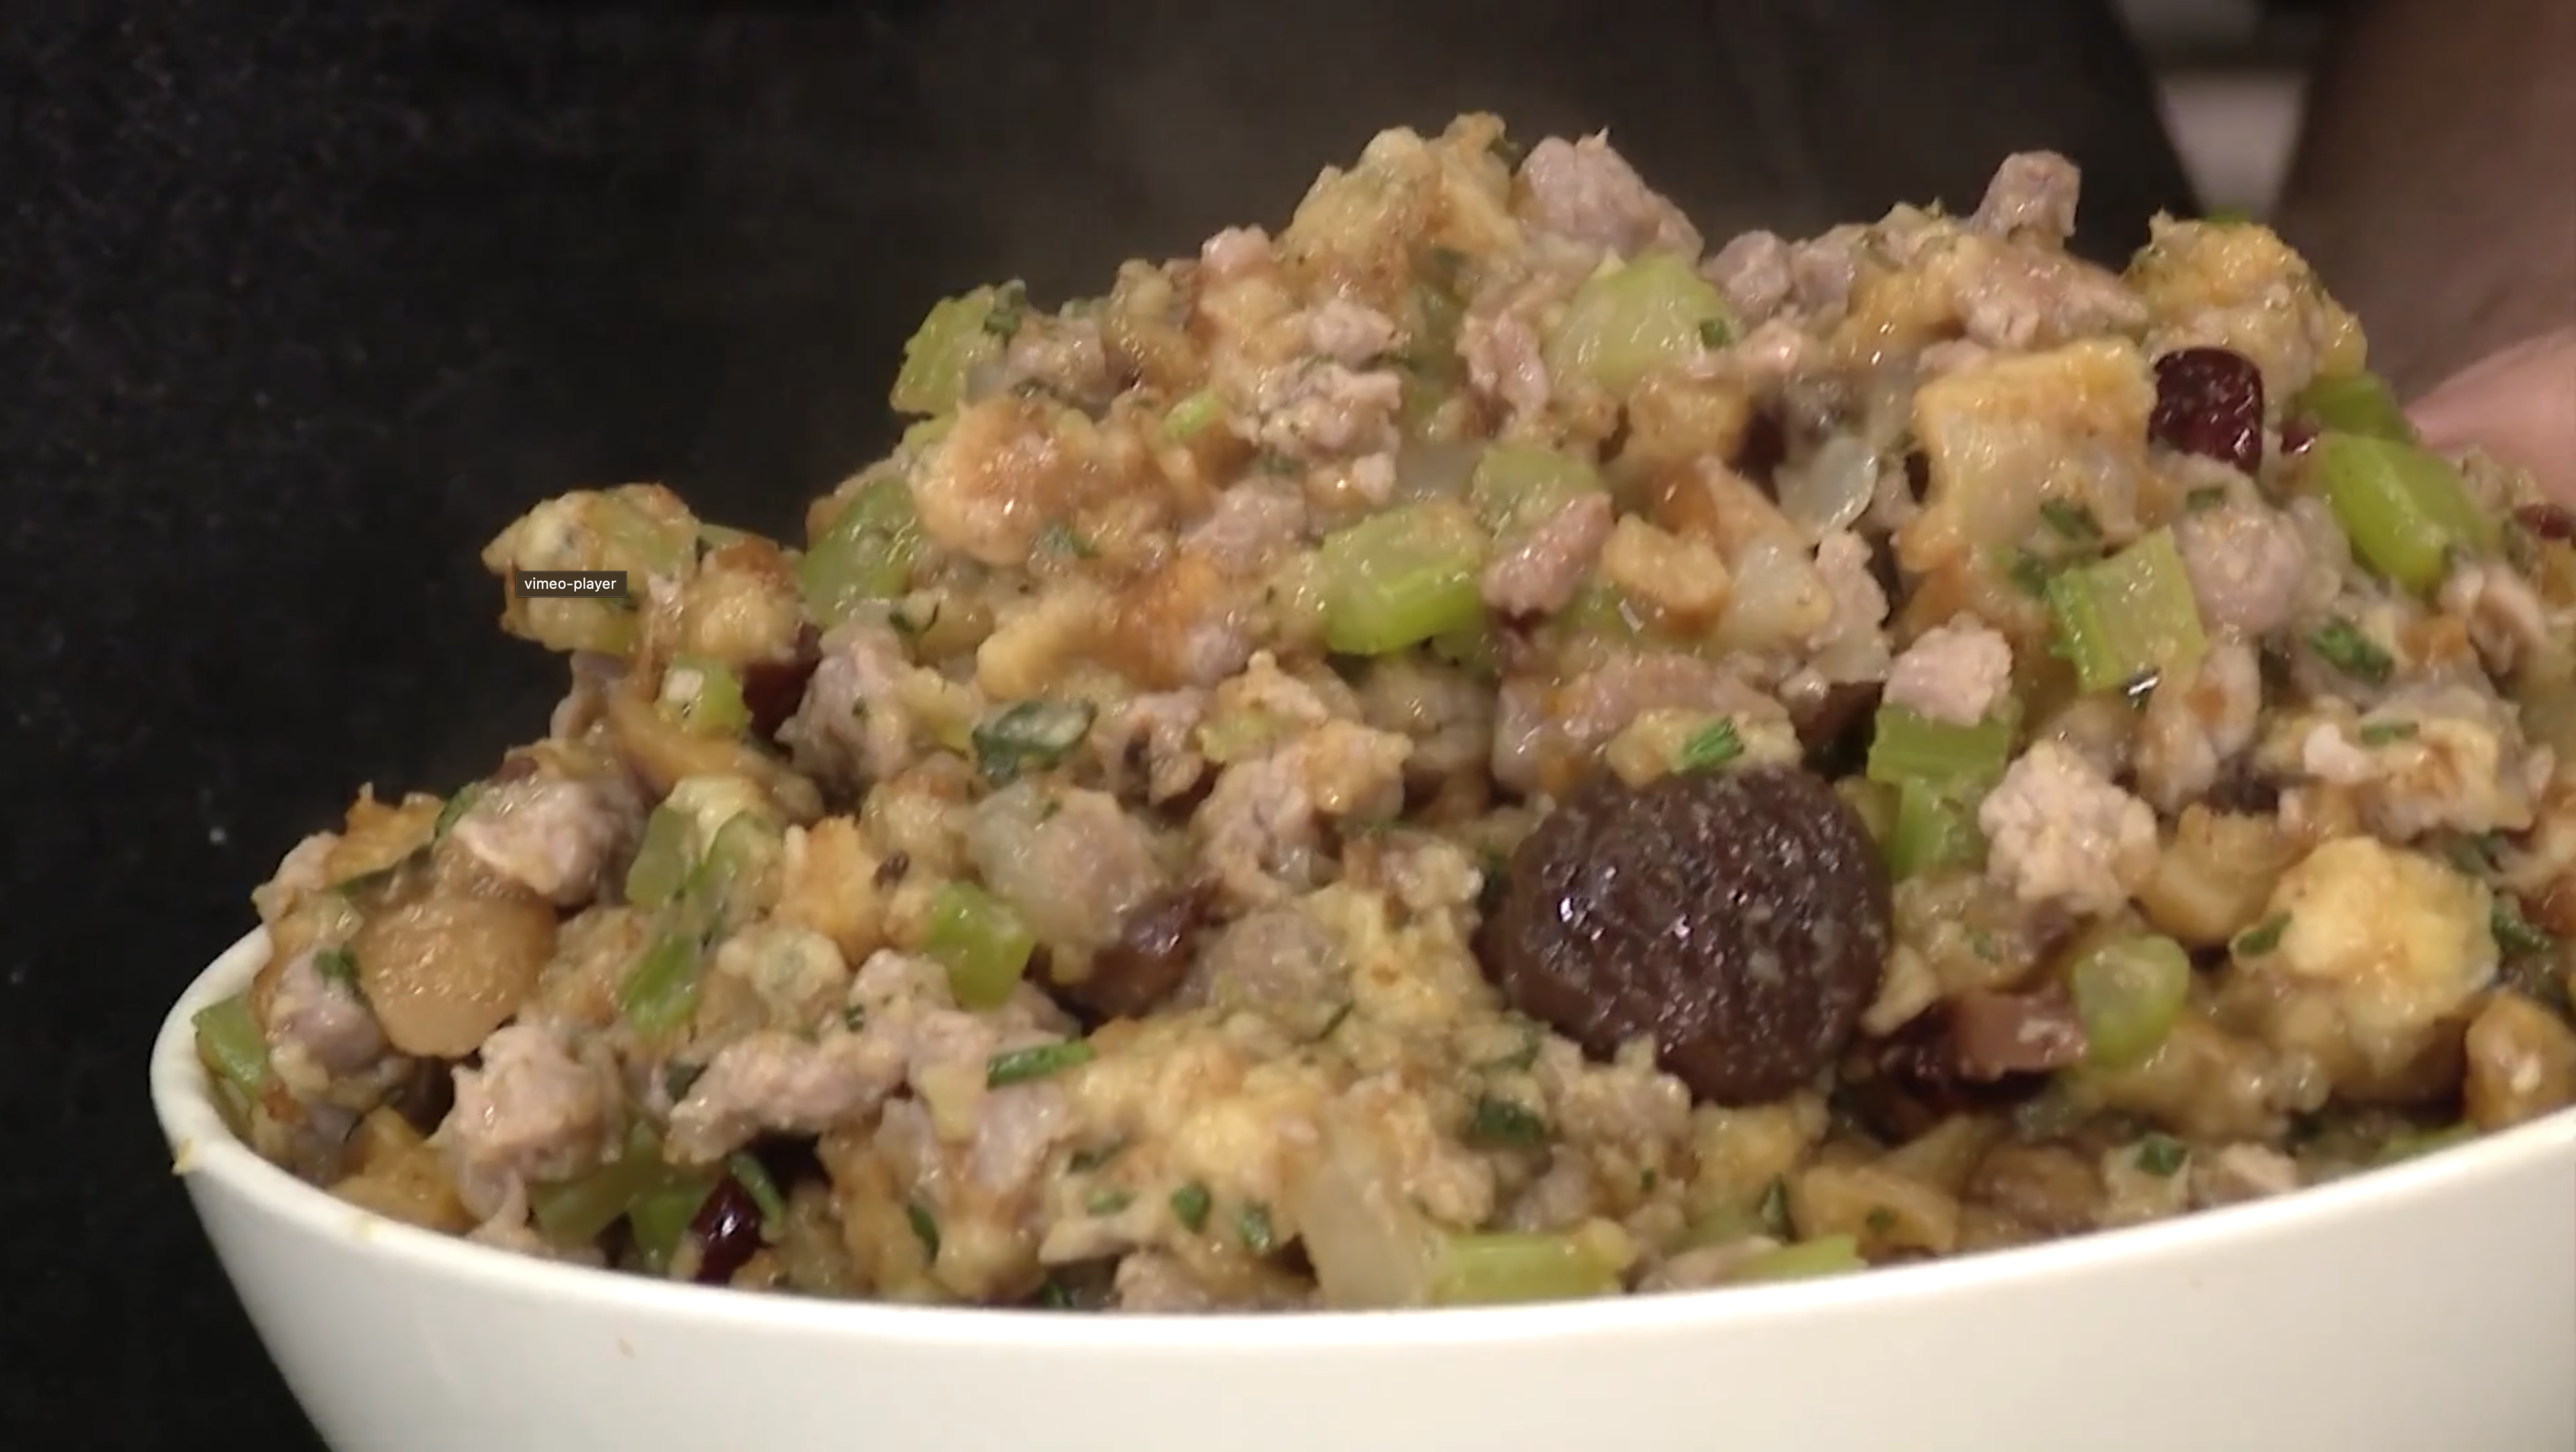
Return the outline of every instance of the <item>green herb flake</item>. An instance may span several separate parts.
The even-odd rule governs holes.
[[[1721,318],[1706,318],[1698,324],[1697,333],[1703,347],[1712,350],[1724,349],[1733,342],[1733,330],[1728,321]]]
[[[1641,1170],[1639,1178],[1639,1190],[1641,1194],[1651,1194],[1657,1189],[1660,1182],[1660,1173],[1655,1167],[1646,1167]]]
[[[1087,737],[1097,714],[1091,703],[1031,700],[1014,703],[976,725],[970,735],[979,771],[995,785],[1005,785],[1025,774],[1050,769],[1067,759]]]
[[[2049,562],[2032,550],[2015,550],[2008,556],[2004,568],[2007,577],[2015,587],[2035,598],[2046,597],[2053,572]]]
[[[1039,547],[1051,554],[1078,559],[1092,559],[1098,556],[1098,549],[1066,524],[1059,522],[1048,525],[1041,533],[1038,540]]]
[[[1677,764],[1680,772],[1693,773],[1715,770],[1739,758],[1744,753],[1744,745],[1733,721],[1721,719],[1695,732],[1684,744]]]
[[[1872,1235],[1884,1238],[1897,1228],[1897,1216],[1893,1210],[1884,1206],[1877,1206],[1868,1211],[1864,1220],[1865,1227]]]
[[[2178,1141],[2163,1134],[2150,1134],[2138,1142],[2135,1148],[2135,1161],[2140,1171],[2161,1178],[2169,1178],[2180,1170],[2188,1159],[2188,1150]]]
[[[2550,952],[2559,945],[2556,936],[2531,922],[2524,916],[2520,902],[2511,895],[2499,893],[2494,896],[2490,919],[2491,930],[2500,950],[2508,957],[2533,956]]]
[[[941,1237],[938,1223],[929,1209],[916,1200],[907,1200],[905,1207],[905,1214],[911,1230],[922,1246],[927,1257],[935,1262],[940,1251]]]
[[[982,321],[982,330],[991,336],[1008,341],[1019,332],[1029,310],[1025,287],[1016,281],[998,289],[990,307]]]
[[[2052,498],[2041,502],[2040,517],[2051,531],[2067,541],[2082,544],[2098,543],[2102,537],[2098,523],[2086,507],[2073,501]]]
[[[675,1104],[686,1099],[691,1089],[705,1071],[705,1065],[681,1060],[674,1060],[663,1070],[663,1083],[668,1098]]]
[[[1550,1126],[1541,1115],[1512,1101],[1489,1095],[1480,1095],[1472,1106],[1465,1136],[1470,1142],[1486,1148],[1529,1148],[1545,1144],[1550,1137]]]
[[[1314,1036],[1314,1041],[1319,1043],[1330,1039],[1352,1015],[1355,1010],[1355,1001],[1345,1001],[1336,1007],[1330,1016]]]
[[[1171,1192],[1168,1203],[1175,1219],[1193,1234],[1204,1230],[1212,1208],[1212,1196],[1206,1186],[1195,1181],[1183,1185]]]
[[[774,1240],[783,1227],[787,1207],[781,1190],[760,1160],[748,1152],[737,1152],[727,1160],[727,1171],[752,1199],[762,1215],[765,1234]]]
[[[846,1032],[857,1033],[863,1031],[869,1019],[865,1005],[852,1004],[845,1008],[842,1014],[842,1022]]]
[[[2187,512],[2194,513],[2204,512],[2224,505],[2228,499],[2228,492],[2224,487],[2212,486],[2192,490],[2186,497],[2185,506]]]
[[[313,955],[313,966],[321,978],[327,983],[354,990],[357,983],[357,963],[354,953],[343,945],[317,950]]]
[[[2240,958],[2260,957],[2273,951],[2279,944],[2290,923],[2288,914],[2277,914],[2239,935],[2231,945],[2233,953]]]
[[[462,787],[444,803],[434,822],[432,833],[433,841],[443,840],[456,823],[469,813],[485,792],[485,783],[475,782]]]
[[[1067,1162],[1067,1173],[1086,1174],[1095,1172],[1117,1158],[1128,1146],[1125,1140],[1117,1140],[1104,1145],[1087,1148],[1072,1155]]]
[[[1788,1239],[1791,1228],[1786,1184],[1783,1178],[1775,1177],[1768,1185],[1759,1203],[1757,1212],[1766,1234],[1775,1239]]]
[[[1238,1235],[1246,1250],[1257,1257],[1267,1257],[1277,1249],[1276,1233],[1268,1207],[1260,1202],[1249,1202],[1239,1210],[1235,1221]]]
[[[2382,746],[2412,739],[2417,736],[2419,729],[2417,722],[2391,720],[2370,722],[2361,725],[2357,733],[2358,739],[2363,746]]]
[[[2328,621],[2308,637],[2308,646],[2328,665],[2352,679],[2374,686],[2387,684],[2395,672],[2395,662],[2388,652],[2347,619],[2338,617]]]
[[[1039,1045],[997,1053],[988,1060],[986,1080],[988,1088],[1001,1088],[1045,1078],[1088,1062],[1094,1055],[1089,1042],[1076,1040]]]
[[[1133,1192],[1123,1189],[1110,1188],[1096,1191],[1089,1196],[1086,1202],[1086,1212],[1095,1217],[1105,1217],[1115,1215],[1129,1207],[1135,1199]]]

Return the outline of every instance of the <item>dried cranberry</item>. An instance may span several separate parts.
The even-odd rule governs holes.
[[[755,733],[761,740],[774,739],[776,733],[801,705],[805,689],[819,662],[819,638],[811,625],[804,627],[791,654],[786,659],[750,664],[740,671],[740,690]]]
[[[2576,513],[2563,506],[2551,503],[2533,503],[2516,508],[2514,516],[2518,524],[2539,539],[2556,542],[2576,539]]]
[[[1063,996],[1104,1017],[1139,1017],[1179,986],[1191,964],[1195,937],[1216,901],[1213,883],[1196,882],[1150,896],[1127,913],[1113,941],[1092,957],[1089,975],[1080,982],[1060,985]]]
[[[2007,1071],[1990,1080],[1975,1077],[1961,1058],[1951,1006],[1942,1003],[1924,1012],[1885,1038],[1856,1043],[1842,1065],[1841,1097],[1871,1132],[1894,1142],[1910,1141],[1952,1114],[2003,1107],[2031,1096],[2048,1082],[2045,1073]]]
[[[2150,438],[2174,450],[2218,460],[2250,475],[2258,470],[2263,454],[2264,387],[2259,369],[2241,354],[2223,348],[2192,347],[2165,354],[2155,361],[2157,400],[2148,425]]]
[[[728,1174],[716,1185],[690,1223],[688,1234],[700,1253],[694,1279],[701,1284],[726,1285],[763,1244],[763,1215],[753,1195],[735,1178]]]
[[[1788,452],[1788,437],[1782,421],[1775,413],[1765,410],[1753,415],[1741,440],[1733,466],[1741,476],[1769,493],[1773,491],[1776,471],[1786,460]]]
[[[2317,437],[2319,430],[2314,421],[2303,416],[2284,421],[2280,431],[2280,449],[2286,455],[2296,455],[2304,453]]]

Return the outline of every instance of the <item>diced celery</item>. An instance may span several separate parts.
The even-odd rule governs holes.
[[[1095,708],[1086,702],[1020,701],[986,718],[973,729],[971,741],[980,772],[995,785],[1007,784],[1025,773],[1050,769],[1068,758],[1083,743],[1095,719]]]
[[[1484,615],[1478,584],[1487,541],[1470,513],[1460,505],[1444,501],[1427,501],[1384,512],[1334,532],[1323,541],[1318,557],[1326,644],[1338,654],[1379,655],[1478,625]]]
[[[1619,1285],[1615,1267],[1605,1265],[1593,1248],[1572,1235],[1517,1232],[1451,1234],[1438,1246],[1432,1277],[1432,1300],[1441,1305],[1497,1304],[1590,1298],[1615,1292]]]
[[[942,885],[933,896],[924,946],[929,956],[946,966],[952,994],[961,1005],[974,1010],[994,1009],[1008,1000],[1023,976],[1035,948],[1035,935],[1017,912],[975,884],[953,881]]]
[[[811,614],[825,628],[845,622],[865,602],[897,598],[909,588],[918,532],[909,486],[901,476],[890,474],[862,487],[829,529],[805,552],[798,564],[799,587]]]
[[[1163,426],[1164,438],[1173,442],[1185,441],[1204,431],[1223,416],[1224,407],[1223,398],[1213,390],[1203,389],[1176,402],[1165,415]]]
[[[2000,779],[2008,764],[2016,728],[2016,711],[2007,705],[1972,726],[1937,721],[1901,705],[1882,705],[1877,713],[1865,773],[1870,780],[1896,786],[1917,783],[1944,790],[1985,787]]]
[[[1615,586],[1594,582],[1579,588],[1571,601],[1553,617],[1554,623],[1574,634],[1621,642],[1635,641],[1648,633],[1646,620]]]
[[[748,899],[755,879],[773,865],[783,846],[783,836],[773,824],[755,812],[736,812],[719,828],[684,891],[692,920],[703,929],[745,917],[754,905]]]
[[[667,1269],[690,1225],[714,1188],[712,1177],[669,1169],[634,1197],[626,1213],[638,1255],[648,1270],[659,1273]]]
[[[762,1214],[765,1230],[774,1236],[783,1223],[787,1211],[784,1196],[766,1167],[756,1155],[744,1150],[728,1157],[727,1171],[751,1197]]]
[[[1481,680],[1491,681],[1499,671],[1499,659],[1493,634],[1480,622],[1477,626],[1444,634],[1433,639],[1429,646],[1436,657],[1467,672]]]
[[[2367,371],[2316,378],[2293,402],[2289,411],[2293,417],[2305,417],[2321,430],[2411,444],[2418,438],[2404,411],[2382,379]]]
[[[749,727],[750,717],[737,676],[721,662],[698,656],[676,656],[667,670],[661,704],[666,714],[693,733],[716,736],[737,735]]]
[[[904,359],[888,403],[899,413],[917,416],[944,414],[958,405],[966,380],[976,368],[1000,361],[1006,343],[990,325],[1004,299],[1004,290],[988,286],[935,304],[905,346]]]
[[[227,998],[198,1011],[192,1018],[200,1060],[218,1077],[255,1101],[264,1093],[272,1071],[264,1034],[252,1008],[247,991]]]
[[[1469,499],[1485,527],[1497,535],[1544,521],[1569,501],[1602,488],[1600,477],[1590,464],[1550,449],[1517,444],[1498,444],[1486,449],[1477,461],[1468,483]]]
[[[696,1008],[705,945],[693,933],[668,928],[646,950],[621,984],[617,994],[620,1010],[629,1023],[647,1036],[658,1036],[688,1023]]]
[[[2326,501],[2364,564],[2402,587],[2422,595],[2437,587],[2447,572],[2453,551],[2493,551],[2501,540],[2500,526],[2476,509],[2455,466],[2439,456],[2406,443],[2348,433],[2326,433],[2311,446],[2308,457]]]
[[[628,1213],[641,1197],[666,1182],[670,1173],[647,1126],[635,1123],[618,1158],[568,1180],[533,1185],[529,1194],[529,1210],[538,1230],[551,1242],[564,1247],[587,1246]]]
[[[2384,1166],[2403,1162],[2469,1142],[2476,1138],[2477,1130],[2474,1124],[2462,1123],[2436,1129],[2400,1131],[2384,1142],[2373,1158],[2374,1165]]]
[[[625,895],[632,905],[649,908],[660,907],[675,897],[695,866],[694,826],[691,816],[681,808],[666,804],[656,807],[647,820],[639,847],[625,877]]]
[[[1610,392],[1624,394],[1656,366],[1692,356],[1731,337],[1734,322],[1722,294],[1678,255],[1661,252],[1597,272],[1579,288],[1544,347],[1543,358],[1552,377],[1585,377]]]
[[[1752,1258],[1737,1267],[1729,1279],[1730,1283],[1745,1284],[1815,1278],[1866,1270],[1867,1262],[1860,1256],[1854,1236],[1831,1235],[1780,1247]]]
[[[2154,1054],[2172,1030],[2188,999],[2193,971],[2186,951],[2172,939],[2151,934],[2114,940],[2086,955],[2069,972],[2068,984],[2087,1042],[2087,1063],[2095,1068],[2118,1069],[2132,1067]]]
[[[2048,599],[2056,621],[2061,649],[2076,671],[2079,688],[2088,693],[2128,689],[2143,677],[2189,668],[2206,652],[2207,642],[2190,581],[2170,531],[2159,528],[2105,561],[2063,571],[2049,581]]]
[[[1892,878],[1903,880],[1944,867],[1976,863],[1986,850],[1972,807],[1922,780],[1909,779],[1899,784],[1895,819],[1883,850]]]

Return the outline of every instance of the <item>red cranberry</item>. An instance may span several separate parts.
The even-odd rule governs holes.
[[[2176,451],[2216,459],[2251,475],[2260,467],[2263,450],[2264,389],[2259,369],[2243,355],[2223,348],[2192,347],[2165,354],[2156,360],[2157,401],[2149,422],[2150,438]]]
[[[2295,455],[2304,453],[2317,437],[2318,429],[2314,421],[2305,417],[2298,417],[2284,421],[2280,431],[2280,448],[2284,454]]]
[[[784,660],[753,663],[740,672],[740,689],[757,738],[770,741],[800,706],[806,687],[819,662],[819,638],[811,626],[803,628],[793,653]]]
[[[2565,507],[2551,503],[2535,503],[2519,507],[2515,512],[2515,519],[2523,528],[2539,539],[2556,542],[2576,539],[2576,514]]]
[[[1952,1004],[1935,1005],[1884,1039],[1857,1042],[1842,1065],[1842,1099],[1872,1132],[1896,1142],[1913,1139],[1952,1114],[2002,1108],[2031,1096],[2049,1082],[2046,1073],[1994,1069],[1983,1065],[1975,1073],[1962,1059]]]
[[[727,1175],[715,1186],[691,1222],[687,1233],[700,1252],[694,1279],[701,1284],[726,1285],[763,1244],[763,1214],[750,1192],[733,1176]]]

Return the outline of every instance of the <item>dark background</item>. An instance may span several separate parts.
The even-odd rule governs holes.
[[[1348,158],[1377,126],[1498,108],[1524,136],[1604,126],[1717,237],[1745,224],[1808,231],[1910,198],[1969,205],[2010,148],[2049,143],[2086,160],[2093,250],[2123,253],[2154,206],[2188,204],[2178,165],[2149,126],[2146,81],[2106,15],[2023,0],[1810,0],[1629,4],[1598,31],[1572,5],[1326,0],[1290,7],[1128,0],[1107,32],[1084,5],[722,5],[278,0],[133,6],[16,0],[0,30],[0,683],[0,783],[12,900],[0,975],[0,1120],[13,1140],[0,1223],[0,1445],[150,1448],[311,1445],[187,1212],[144,1100],[144,1051],[165,1005],[202,963],[252,923],[246,895],[301,833],[332,819],[355,784],[443,790],[541,729],[558,668],[494,628],[500,598],[473,556],[517,511],[564,487],[659,477],[713,517],[773,530],[889,438],[881,401],[903,337],[940,293],[1018,273],[1045,299],[1104,284],[1121,256],[1180,252],[1226,221],[1280,222],[1319,164]]]

